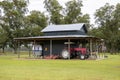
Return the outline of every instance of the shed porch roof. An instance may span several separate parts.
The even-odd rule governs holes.
[[[40,40],[45,40],[54,39],[52,40],[57,39],[61,40],[64,39],[88,39],[88,38],[92,39],[90,38],[95,39],[99,39],[93,36],[83,35],[60,35],[58,36],[43,36],[29,37],[24,37],[18,38],[14,38],[14,40],[16,40],[20,41],[18,40],[25,41],[23,40],[27,41]]]

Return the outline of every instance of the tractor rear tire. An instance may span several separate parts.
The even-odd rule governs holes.
[[[64,59],[68,59],[70,56],[70,54],[67,50],[63,50],[62,52],[62,56]]]

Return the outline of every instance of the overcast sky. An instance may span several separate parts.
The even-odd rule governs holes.
[[[83,2],[82,13],[84,14],[88,13],[86,14],[89,14],[91,19],[90,20],[91,24],[94,24],[94,14],[96,10],[97,9],[98,9],[103,6],[106,4],[104,3],[109,3],[111,5],[117,5],[115,4],[120,3],[120,0],[82,0]],[[45,0],[29,0],[30,2],[29,7],[28,7],[30,11],[33,10],[40,10],[41,12],[45,12],[46,10],[45,11],[43,1]],[[66,6],[64,5],[67,1],[71,1],[69,0],[58,0],[58,1],[62,6]]]

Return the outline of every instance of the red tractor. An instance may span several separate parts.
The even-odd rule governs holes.
[[[62,57],[66,59],[69,58],[79,58],[83,60],[88,58],[90,55],[86,48],[70,48],[70,54],[68,50],[66,50],[66,49],[62,51]]]

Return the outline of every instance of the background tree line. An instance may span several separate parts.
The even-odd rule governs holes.
[[[72,0],[65,3],[65,8],[59,4],[60,3],[56,0],[44,0],[44,5],[48,14],[47,16],[44,12],[38,11],[31,11],[30,13],[27,7],[29,3],[29,0],[2,0],[4,1],[0,1],[0,41],[0,47],[3,48],[3,52],[5,46],[8,45],[12,48],[13,48],[16,53],[17,45],[14,41],[14,38],[21,37],[35,36],[39,36],[43,34],[40,31],[49,24],[63,24],[82,23],[87,23],[90,27],[90,19],[88,14],[83,14],[81,11],[81,7],[83,6],[82,1],[83,0]],[[109,50],[115,51],[119,50],[120,46],[116,44],[120,44],[120,35],[119,37],[120,32],[118,29],[120,26],[120,4],[115,5],[117,6],[112,6],[108,4],[106,4],[106,5],[96,11],[95,16],[96,22],[98,26],[98,28],[93,28],[88,30],[90,30],[89,34],[91,34],[100,38],[104,39]],[[28,13],[29,12],[29,15],[25,15]]]
[[[115,6],[111,5],[108,3],[107,2],[104,6],[96,10],[95,15],[96,24],[99,26],[96,28],[92,28],[90,32],[90,34],[91,34],[99,38],[104,39],[105,43],[107,47],[108,52],[112,53],[110,54],[116,53],[120,51],[120,3],[119,3]]]

